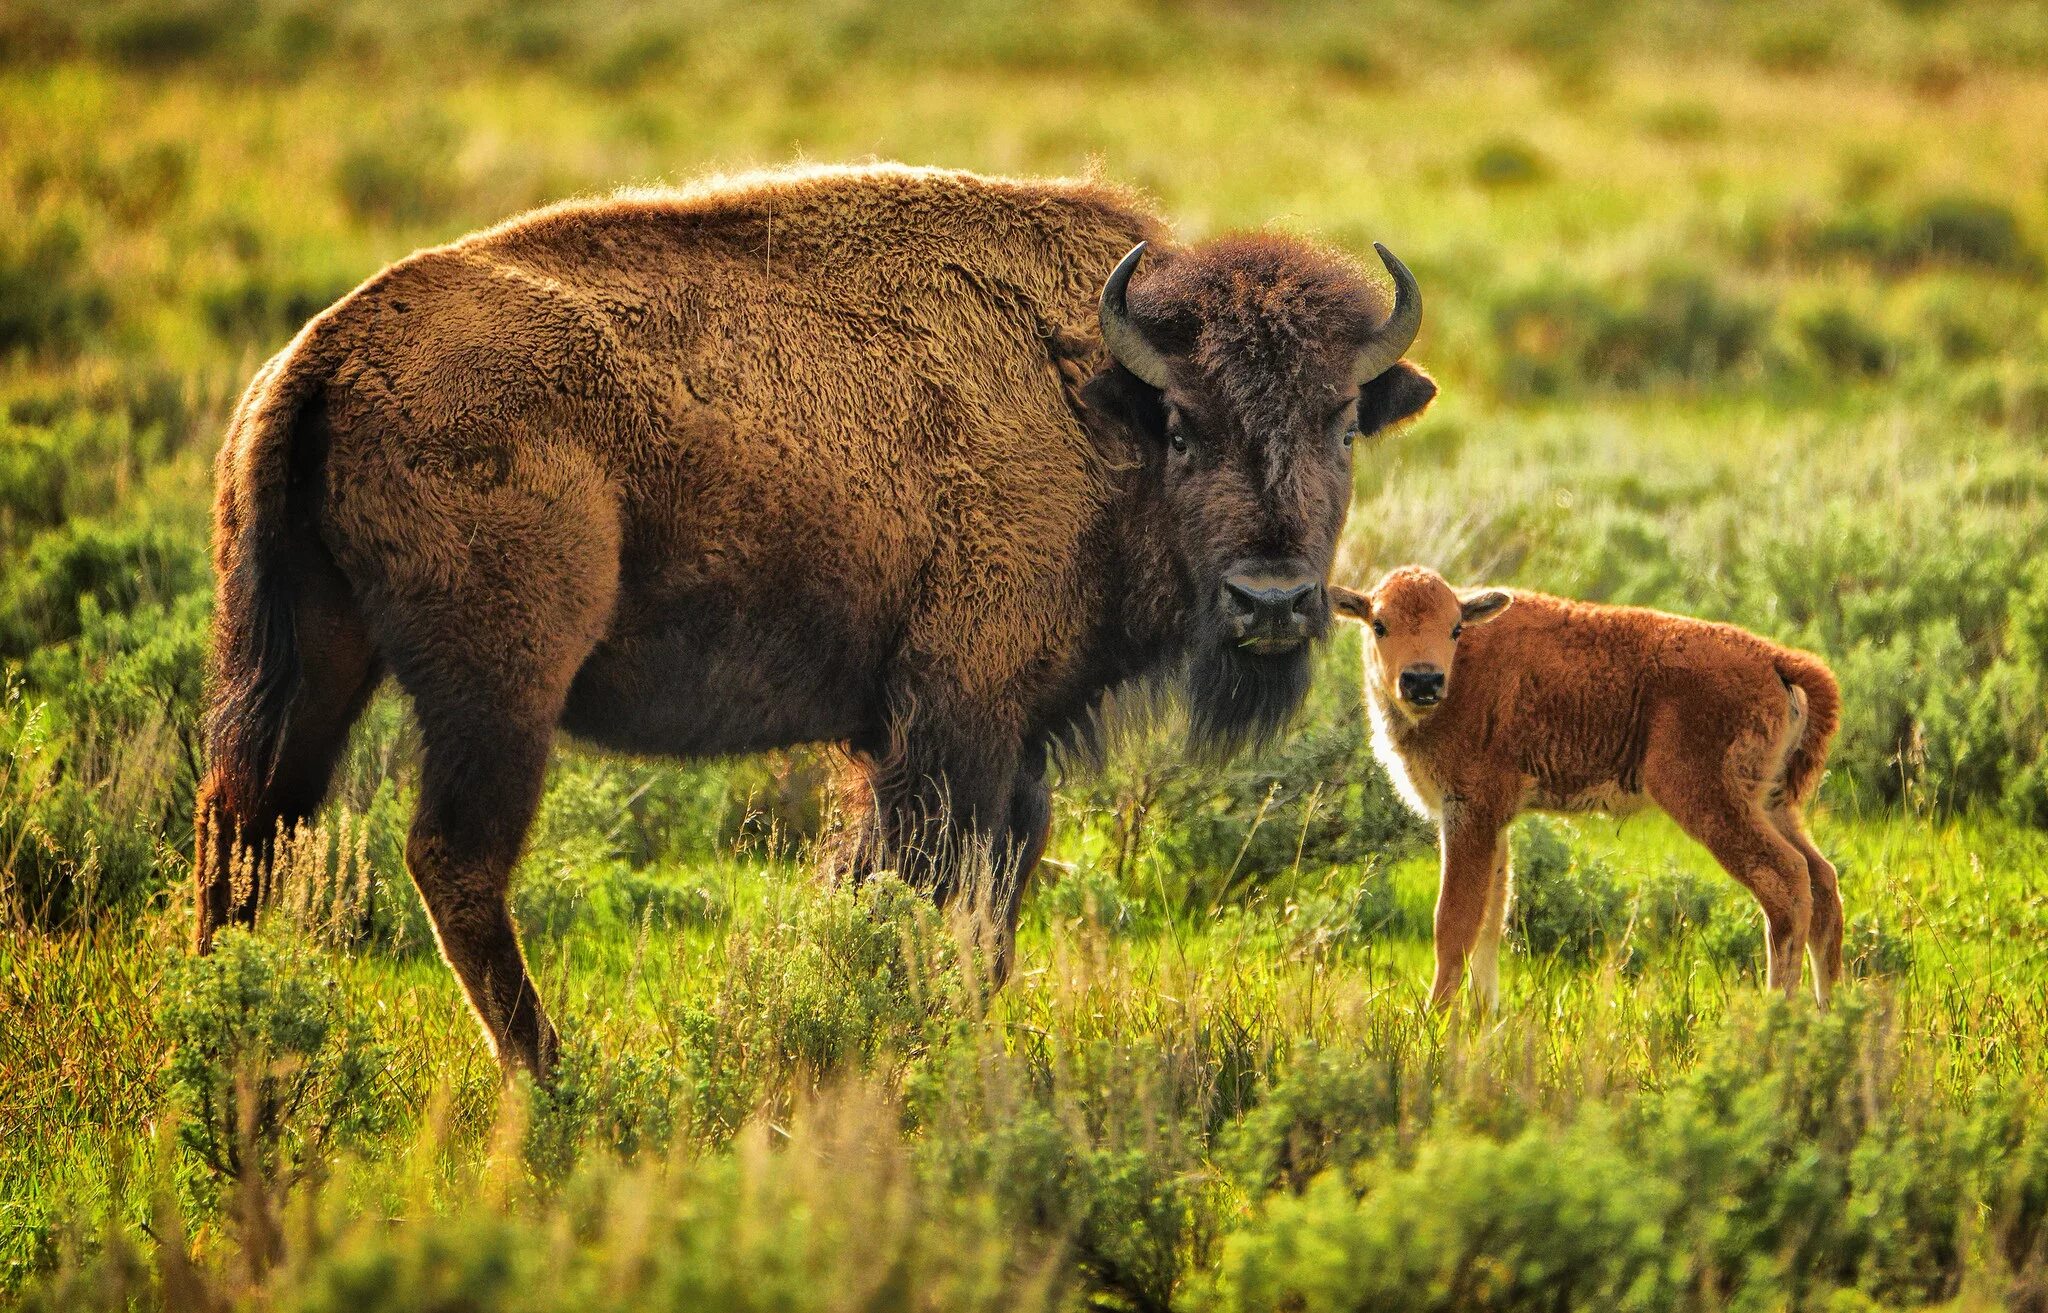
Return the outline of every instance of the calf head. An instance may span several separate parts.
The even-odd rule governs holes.
[[[1367,594],[1334,586],[1329,589],[1334,611],[1365,624],[1364,664],[1367,686],[1377,699],[1414,722],[1431,714],[1448,697],[1458,642],[1465,629],[1497,618],[1512,602],[1511,594],[1495,589],[1460,596],[1437,572],[1418,566],[1404,566],[1389,573]]]
[[[1239,236],[1162,254],[1148,265],[1142,243],[1113,270],[1100,295],[1102,341],[1115,363],[1082,392],[1088,409],[1114,411],[1136,444],[1150,554],[1174,579],[1192,731],[1198,747],[1226,751],[1271,734],[1300,706],[1309,678],[1308,647],[1329,628],[1326,578],[1350,504],[1354,441],[1418,415],[1437,392],[1428,375],[1401,359],[1420,326],[1421,297],[1409,270],[1383,248],[1377,248],[1394,285],[1393,300],[1346,262],[1299,241],[1277,236]]]

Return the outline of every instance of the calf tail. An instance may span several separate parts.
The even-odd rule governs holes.
[[[1838,686],[1829,668],[1820,658],[1808,652],[1787,649],[1775,657],[1774,667],[1796,704],[1803,704],[1804,722],[1799,739],[1787,757],[1782,777],[1783,794],[1790,803],[1802,804],[1810,799],[1825,768],[1829,746],[1839,726],[1840,700]]]

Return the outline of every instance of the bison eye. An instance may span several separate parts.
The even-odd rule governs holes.
[[[1188,441],[1183,431],[1176,427],[1169,430],[1168,437],[1172,449],[1177,453],[1185,453],[1188,448]]]
[[[1388,632],[1384,623],[1375,619],[1372,623],[1372,630],[1377,637],[1384,638],[1387,636]]]

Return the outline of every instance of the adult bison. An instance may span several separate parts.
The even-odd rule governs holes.
[[[776,172],[674,192],[559,205],[395,263],[315,319],[258,373],[233,419],[218,461],[214,557],[219,585],[209,742],[195,865],[200,949],[221,923],[255,917],[269,836],[318,807],[349,727],[386,671],[410,694],[424,741],[421,789],[406,856],[440,940],[502,1062],[545,1075],[557,1045],[524,966],[505,897],[557,728],[613,750],[708,757],[823,741],[845,746],[857,821],[848,851],[856,870],[888,862],[944,900],[971,857],[1005,875],[1010,916],[1047,835],[1049,757],[1086,737],[1109,692],[1142,681],[1175,681],[1200,746],[1226,751],[1275,730],[1298,705],[1328,612],[1323,583],[1348,506],[1352,438],[1417,414],[1436,388],[1401,357],[1419,327],[1419,293],[1392,256],[1393,301],[1344,261],[1286,237],[1240,236],[1144,256],[1164,228],[1128,197],[1099,186],[877,166]]]

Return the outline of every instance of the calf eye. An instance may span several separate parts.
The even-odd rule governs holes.
[[[1387,636],[1388,632],[1384,623],[1375,619],[1372,623],[1372,630],[1377,637],[1383,638]]]
[[[1455,624],[1451,632],[1451,637],[1454,641],[1461,636],[1463,627],[1461,622],[1460,624]]]

